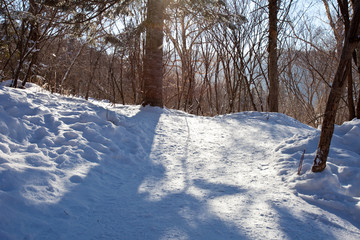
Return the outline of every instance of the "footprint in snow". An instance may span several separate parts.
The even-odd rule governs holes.
[[[78,175],[73,175],[69,180],[73,183],[81,183],[83,180],[83,178]]]

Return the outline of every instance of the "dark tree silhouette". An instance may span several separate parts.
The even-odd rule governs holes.
[[[278,105],[279,87],[278,72],[277,57],[278,59],[277,52],[277,37],[278,35],[277,24],[278,0],[269,0],[268,9],[269,7],[269,41],[268,50],[269,54],[268,65],[268,74],[270,85],[268,101],[269,105],[269,112],[278,112]]]

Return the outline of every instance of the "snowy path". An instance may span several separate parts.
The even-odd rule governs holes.
[[[308,172],[299,177],[295,174],[302,150],[306,147],[309,154],[304,171],[308,170],[317,140],[317,131],[281,114],[249,112],[211,118],[199,117],[172,110],[131,106],[118,106],[114,108],[105,103],[98,102],[90,103],[81,99],[52,95],[48,93],[1,88],[0,101],[0,206],[0,239],[154,239],[344,239],[360,239],[359,221],[360,217],[359,197],[360,193],[356,185],[360,176],[359,150],[357,144],[352,144],[360,135],[360,128],[356,122],[346,125],[341,129],[343,134],[349,138],[339,138],[332,156],[331,170],[318,176]],[[318,179],[326,189],[322,192],[310,185]]]
[[[165,205],[161,206],[167,211],[171,212],[177,209],[176,214],[181,216],[185,222],[180,222],[172,231],[176,232],[169,238],[177,238],[181,236],[185,239],[197,239],[201,238],[208,239],[275,239],[300,238],[305,235],[315,239],[326,237],[330,239],[346,237],[350,238],[359,236],[358,229],[353,228],[341,219],[324,212],[292,194],[290,189],[285,185],[279,172],[278,161],[274,147],[281,141],[292,136],[292,127],[279,123],[271,126],[266,123],[269,117],[263,114],[249,113],[245,121],[239,121],[244,115],[226,117],[219,117],[214,119],[194,117],[187,115],[164,114],[160,118],[153,142],[150,158],[158,168],[153,168],[149,175],[140,185],[139,192],[146,194],[147,201],[160,203],[169,197],[171,205]],[[151,215],[160,226],[165,222],[171,221],[172,215],[160,221]],[[195,199],[192,203],[186,204],[189,199]],[[306,134],[307,130],[295,131]],[[196,209],[192,206],[196,201]],[[174,200],[176,205],[171,204]],[[283,134],[288,132],[288,136]],[[203,230],[202,225],[206,226]]]
[[[214,233],[204,232],[204,236],[212,236],[211,239],[249,238],[254,239],[273,239],[300,238],[305,235],[315,239],[323,238],[327,235],[331,239],[343,236],[351,236],[348,231],[347,223],[336,217],[328,219],[328,215],[308,204],[301,199],[292,194],[278,175],[277,161],[274,146],[285,137],[273,132],[284,132],[281,124],[273,125],[271,129],[266,129],[266,120],[263,119],[264,126],[260,127],[258,125],[265,116],[254,113],[254,121],[251,121],[251,116],[247,117],[247,122],[238,121],[232,117],[213,119],[185,117],[171,120],[180,128],[162,129],[159,133],[160,138],[155,140],[154,158],[166,168],[165,178],[161,180],[160,186],[156,184],[149,188],[145,182],[141,190],[149,193],[149,199],[160,200],[167,195],[182,192],[191,196],[201,203],[202,210],[190,214],[189,218],[196,223],[209,218],[217,218],[233,230],[223,232],[213,229]],[[165,138],[170,131],[179,132],[180,129],[188,129],[187,133],[183,133],[176,139]],[[339,236],[334,236],[331,229],[326,226],[323,230],[321,225],[327,225],[331,222]],[[156,152],[157,144],[160,151]],[[168,127],[172,124],[163,124]]]

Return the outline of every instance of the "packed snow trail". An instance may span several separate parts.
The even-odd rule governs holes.
[[[169,195],[183,193],[195,198],[204,206],[206,210],[192,212],[191,218],[195,222],[210,218],[220,219],[237,234],[227,236],[228,231],[222,232],[218,235],[214,234],[208,234],[215,239],[245,238],[254,239],[281,239],[308,236],[315,239],[328,238],[354,237],[348,227],[342,230],[337,227],[335,232],[328,228],[324,228],[320,225],[332,223],[331,226],[346,226],[348,224],[335,216],[329,216],[298,198],[286,187],[278,174],[279,170],[274,147],[282,140],[293,135],[293,128],[286,117],[280,118],[276,114],[276,124],[268,125],[269,118],[274,117],[270,114],[252,113],[242,113],[213,119],[188,116],[167,121],[179,126],[177,130],[170,124],[164,124],[160,121],[156,139],[152,153],[154,161],[165,168],[165,177],[146,181],[141,185],[140,192],[148,192],[148,200],[159,201]],[[174,140],[166,136],[175,136],[170,132],[181,132],[181,129],[189,130]],[[310,129],[305,128],[300,131],[296,130],[297,134],[306,134]],[[196,218],[204,214],[208,217]],[[360,235],[355,227],[353,231]],[[308,222],[309,218],[316,222]],[[169,129],[163,126],[171,126]]]
[[[335,174],[329,171],[322,175],[314,175],[308,172],[300,177],[296,176],[298,161],[304,148],[310,149],[317,137],[318,131],[281,114],[249,112],[211,118],[194,116],[178,111],[156,108],[132,106],[111,106],[103,101],[90,103],[81,99],[64,97],[37,90],[21,90],[1,88],[0,101],[1,138],[0,149],[0,239],[260,239],[360,239],[358,196],[357,190],[350,193],[338,191],[333,179],[330,191],[338,200],[326,201],[326,195],[318,195],[311,187],[313,176],[325,176],[327,180]],[[356,144],[352,152],[341,151],[342,156],[353,156],[353,171],[357,170],[358,152]],[[360,124],[348,126],[344,133],[356,139]],[[305,161],[305,170],[309,168],[309,154]],[[358,176],[355,171],[350,178],[357,180]],[[347,216],[350,211],[354,216]]]

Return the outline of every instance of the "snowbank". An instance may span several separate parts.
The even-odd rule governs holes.
[[[355,120],[336,127],[334,139],[326,172],[314,175],[310,170],[320,132],[282,114],[250,112],[219,116],[213,118],[193,116],[180,111],[148,107],[112,105],[104,101],[87,101],[83,99],[52,94],[29,82],[24,89],[14,89],[0,85],[0,239],[266,239],[360,239],[359,200],[359,142],[360,122]],[[299,161],[304,148],[306,152],[302,175],[296,174]]]
[[[320,135],[320,130],[315,130],[307,135],[296,135],[291,138],[286,140],[277,147],[277,151],[281,153],[282,157],[280,165],[284,176],[283,179],[295,190],[297,194],[310,203],[317,205],[339,215],[343,216],[359,226],[360,220],[360,155],[360,119],[355,119],[340,126],[336,126],[332,140],[331,147],[325,171],[321,173],[312,173],[311,168],[316,152],[316,150]],[[288,168],[296,169],[300,161],[303,150],[306,150],[302,171],[300,176],[297,175],[296,171],[288,172]]]

